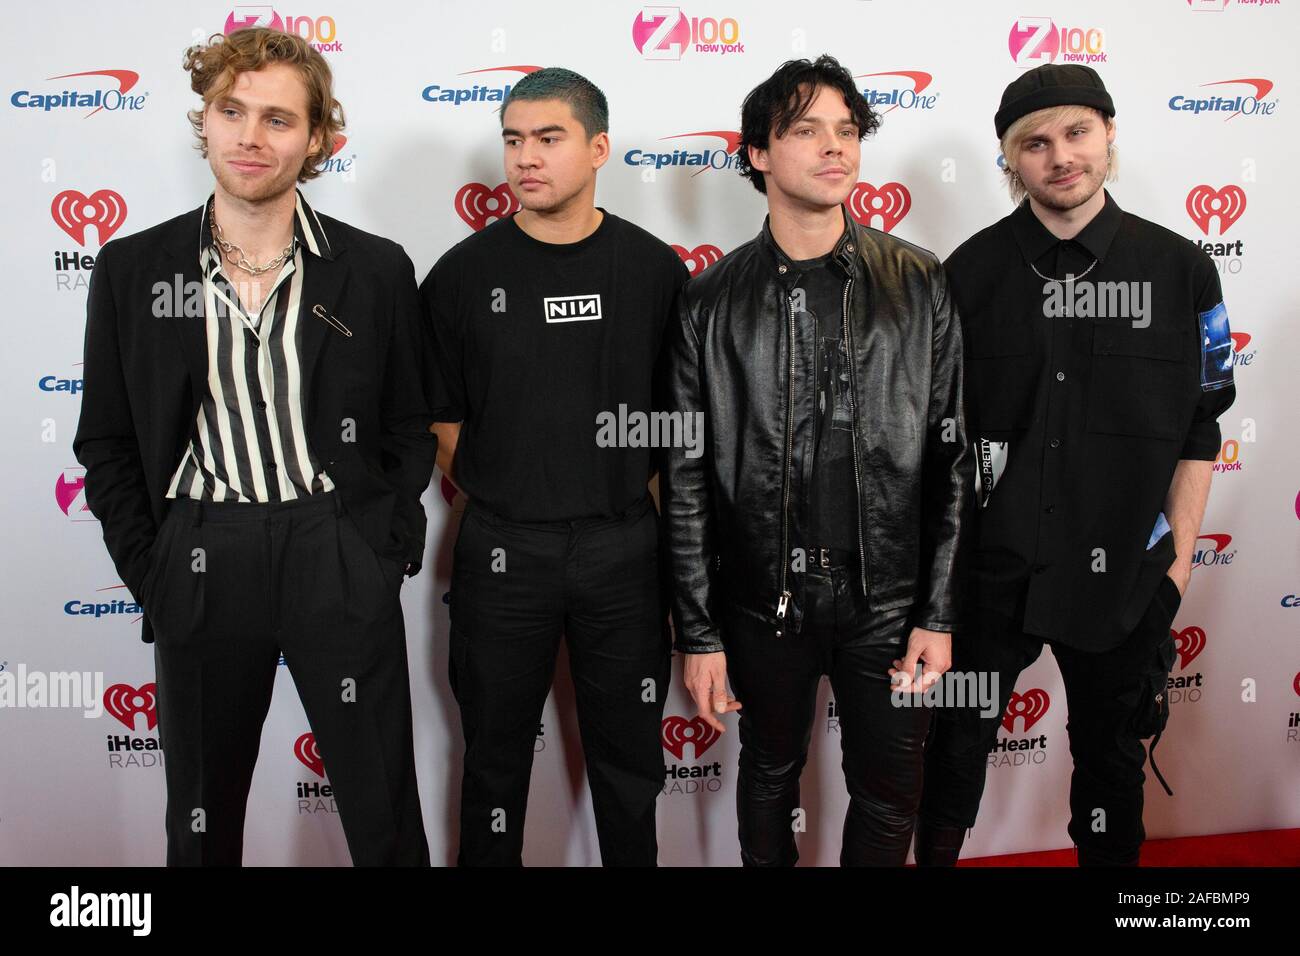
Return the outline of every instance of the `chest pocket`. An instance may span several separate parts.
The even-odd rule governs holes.
[[[969,374],[967,387],[971,414],[971,432],[976,435],[996,440],[1006,439],[1028,427],[1033,415],[1035,357],[1032,331],[1026,322],[992,327],[974,332],[966,342]]]
[[[1091,371],[1086,420],[1086,431],[1180,441],[1186,428],[1184,417],[1193,384],[1193,370],[1186,360],[1186,342],[1175,331],[1153,328],[1135,328],[1127,324],[1099,324],[1094,327]]]

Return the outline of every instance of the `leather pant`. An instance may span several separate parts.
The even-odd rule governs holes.
[[[922,790],[923,747],[931,719],[931,708],[892,706],[888,669],[905,652],[910,607],[875,615],[868,610],[855,566],[811,567],[806,573],[805,611],[801,630],[776,637],[774,626],[733,607],[725,614],[723,635],[729,676],[735,696],[744,705],[739,712],[740,751],[737,802],[742,862],[748,866],[792,866],[798,859],[793,823],[799,804],[799,782],[810,744],[820,676],[828,674],[834,691],[845,776],[850,802],[843,830],[841,865],[904,865]]]

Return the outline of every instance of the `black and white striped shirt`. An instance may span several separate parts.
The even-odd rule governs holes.
[[[200,224],[200,268],[203,276],[208,365],[207,387],[200,404],[193,436],[174,474],[166,497],[231,502],[280,502],[332,490],[334,485],[308,446],[300,359],[303,316],[301,302],[305,265],[329,254],[329,243],[320,222],[299,191],[295,208],[293,254],[284,264],[257,314],[246,313],[223,267],[221,254],[212,237],[206,202]]]

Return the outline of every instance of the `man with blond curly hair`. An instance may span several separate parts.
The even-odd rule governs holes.
[[[400,246],[313,211],[295,184],[315,178],[344,122],[325,59],[295,35],[249,28],[188,49],[183,63],[203,104],[189,116],[216,181],[211,196],[192,211],[103,247],[92,276],[87,305],[85,376],[89,389],[73,445],[84,468],[86,496],[122,580],[144,609],[144,641],[154,643],[159,731],[166,757],[168,865],[239,865],[248,792],[281,654],[299,691],[312,730],[293,745],[300,760],[330,781],[319,795],[336,803],[354,864],[429,864],[416,783],[405,636],[399,592],[403,577],[418,572],[424,551],[425,517],[419,498],[430,480],[436,448],[421,380],[423,338],[413,265]]]

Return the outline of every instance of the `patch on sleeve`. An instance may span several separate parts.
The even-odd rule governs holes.
[[[1233,357],[1228,318],[1225,303],[1221,302],[1211,310],[1199,313],[1202,353],[1201,386],[1203,391],[1215,390],[1233,384]]]

